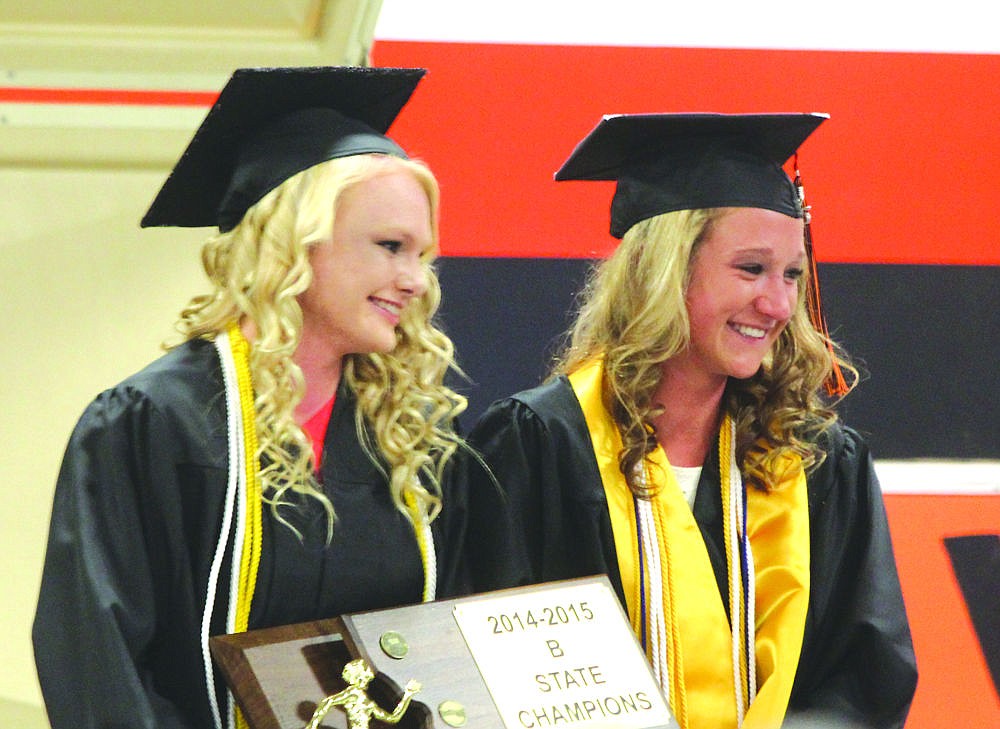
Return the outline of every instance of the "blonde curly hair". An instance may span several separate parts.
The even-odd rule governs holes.
[[[446,464],[462,442],[451,427],[454,419],[466,408],[466,399],[443,384],[445,373],[455,365],[453,343],[432,321],[440,302],[440,288],[431,263],[437,249],[439,192],[435,177],[423,163],[385,155],[367,154],[329,160],[290,177],[249,209],[235,229],[208,238],[202,250],[202,263],[214,291],[193,298],[182,311],[176,325],[184,341],[196,338],[212,339],[235,321],[249,321],[256,331],[250,356],[264,497],[276,515],[288,489],[315,498],[325,506],[331,531],[335,520],[334,508],[315,480],[311,442],[293,416],[305,390],[304,374],[292,358],[300,341],[303,317],[297,297],[312,284],[309,248],[329,238],[334,225],[338,198],[350,187],[375,176],[402,169],[412,174],[426,192],[430,207],[434,246],[424,259],[428,290],[405,307],[397,330],[398,346],[386,354],[352,354],[344,359],[343,380],[357,396],[355,422],[359,438],[375,465],[386,475],[396,507],[412,521],[406,502],[411,497],[432,520],[441,507],[441,482]]]
[[[558,358],[552,374],[569,374],[591,360],[604,357],[604,402],[621,431],[623,445],[618,464],[635,495],[649,497],[634,475],[635,469],[658,446],[654,420],[663,410],[652,400],[661,379],[661,364],[684,350],[690,342],[690,325],[685,299],[693,261],[712,224],[727,212],[727,207],[670,212],[641,221],[628,230],[614,253],[594,268],[582,293],[579,312],[564,351]],[[833,346],[842,367],[856,374],[845,355],[812,326],[805,305],[806,277],[802,277],[796,310],[757,373],[747,380],[729,379],[724,398],[724,409],[734,418],[737,433],[736,452],[745,479],[759,489],[771,486],[769,463],[790,452],[801,457],[805,469],[816,468],[825,456],[815,437],[834,423],[838,417],[819,393],[833,366],[828,347]]]

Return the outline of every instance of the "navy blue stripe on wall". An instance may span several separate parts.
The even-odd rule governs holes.
[[[845,420],[865,434],[877,458],[1000,458],[1000,267],[907,265],[820,264],[820,276],[825,312],[832,333],[865,368],[867,377],[840,407]],[[477,258],[447,257],[438,260],[443,296],[440,318],[456,344],[460,363],[472,382],[452,381],[470,400],[469,412],[461,419],[465,428],[495,399],[540,383],[574,313],[576,294],[582,286],[591,262],[585,259]]]
[[[825,264],[819,266],[823,303],[831,333],[867,368],[868,376],[840,407],[846,420],[867,434],[877,458],[1000,458],[1000,266]]]
[[[467,429],[479,414],[494,400],[538,384],[544,379],[574,314],[576,295],[584,284],[591,262],[584,259],[542,258],[481,258],[445,257],[438,260],[438,272],[442,287],[441,324],[455,343],[459,364],[472,383],[456,379],[450,384],[469,398],[469,409],[462,419],[462,426]]]

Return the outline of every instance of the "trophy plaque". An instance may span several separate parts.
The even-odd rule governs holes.
[[[669,729],[678,728],[607,578],[600,576],[531,586],[211,638],[210,648],[251,729],[348,729],[396,726],[405,729],[543,729],[564,725],[582,729]]]

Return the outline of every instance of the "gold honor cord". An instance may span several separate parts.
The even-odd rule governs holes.
[[[261,496],[260,473],[258,469],[256,411],[254,405],[253,384],[250,375],[250,346],[237,324],[233,323],[216,337],[215,346],[219,356],[226,392],[229,474],[226,501],[216,554],[212,567],[202,625],[202,640],[207,646],[207,635],[218,588],[218,574],[230,535],[235,525],[232,583],[228,596],[229,605],[226,631],[232,633],[241,633],[247,630],[260,561],[261,545]],[[215,696],[215,687],[210,663],[206,663],[209,703],[217,726],[222,726],[222,717]],[[230,697],[229,704],[237,729],[247,729],[247,722]]]
[[[235,365],[244,436],[244,460],[246,472],[247,495],[246,502],[246,528],[244,533],[240,564],[238,596],[234,632],[245,632],[248,626],[250,607],[255,589],[260,559],[262,534],[261,517],[262,490],[258,465],[258,445],[254,396],[249,363],[249,345],[237,324],[233,323],[228,330]]]
[[[233,554],[235,596],[230,592],[230,601],[235,600],[230,606],[226,629],[233,634],[246,632],[250,619],[250,607],[257,584],[257,572],[260,565],[262,531],[261,526],[261,502],[262,496],[258,463],[257,418],[254,403],[253,382],[250,375],[250,345],[237,323],[233,322],[228,327],[225,339],[229,346],[226,353],[231,369],[223,366],[227,392],[227,402],[239,408],[238,419],[230,416],[230,469],[242,468],[242,473],[233,474],[242,488],[238,488],[235,500],[237,530],[235,536],[237,552]],[[248,725],[243,713],[230,701],[236,729],[247,729]]]
[[[403,497],[410,514],[420,554],[422,566],[424,573],[424,585],[422,597],[422,602],[430,602],[435,599],[436,591],[436,555],[431,528],[426,510],[422,508],[420,503],[416,496],[410,491],[405,491]]]
[[[262,493],[258,463],[258,445],[254,396],[249,361],[250,346],[236,322],[229,325],[228,336],[234,365],[243,436],[243,458],[246,488],[244,506],[242,543],[240,553],[235,612],[231,632],[245,632],[248,628],[250,609],[256,584],[261,552],[262,530]],[[246,720],[239,708],[234,706],[235,729],[249,729]]]

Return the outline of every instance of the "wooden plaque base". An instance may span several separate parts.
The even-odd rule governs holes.
[[[569,722],[585,728],[677,729],[675,722],[606,576],[508,590],[211,638],[210,650],[251,729],[304,729],[320,701],[344,689],[343,668],[352,659],[363,658],[376,674],[366,694],[384,710],[392,713],[410,680],[422,684],[397,726],[401,729],[501,729],[526,726],[546,727]],[[325,716],[324,729],[348,729],[345,712],[336,706]],[[372,719],[371,729],[390,726]]]
[[[465,711],[465,727],[480,729],[504,729],[502,722],[473,659],[452,617],[455,599],[210,638],[211,652],[251,729],[301,729],[309,721],[319,701],[346,687],[340,671],[352,658],[364,658],[377,674],[367,694],[387,711],[394,708],[407,681],[415,677],[423,686],[399,724],[393,725],[399,729],[452,729],[442,716],[442,707],[457,705]],[[391,631],[405,638],[408,653],[401,659],[390,658],[380,647],[381,636]],[[335,710],[327,714],[322,727],[348,729],[344,713]],[[390,726],[372,719],[372,729]]]

